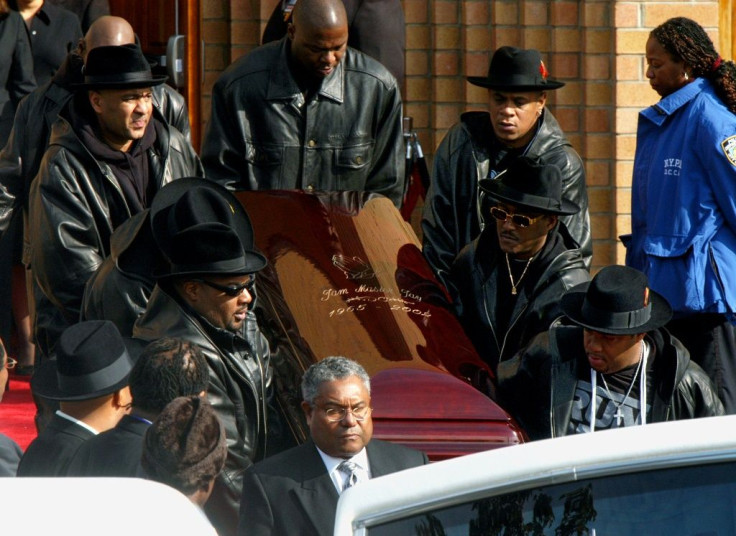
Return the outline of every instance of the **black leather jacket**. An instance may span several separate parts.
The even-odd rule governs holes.
[[[381,193],[400,206],[405,182],[401,97],[396,81],[377,61],[349,47],[336,69],[323,82],[319,92],[308,103],[288,68],[288,38],[257,48],[231,65],[220,77],[213,88],[211,117],[206,131],[201,154],[208,178],[228,188],[249,190],[294,189],[337,191],[350,190]]]
[[[549,331],[539,334],[526,348],[511,359],[498,365],[498,402],[516,418],[533,440],[566,435],[571,416],[574,395],[580,368],[590,369],[583,345],[583,328],[555,322]],[[664,327],[647,333],[646,340],[656,351],[653,372],[651,411],[647,421],[651,423],[720,415],[724,414],[724,408],[711,381],[703,370],[691,360],[688,351]]]
[[[71,52],[51,80],[34,91],[21,101],[16,113],[10,138],[0,153],[0,237],[4,234],[17,208],[21,207],[27,213],[30,185],[38,172],[42,158],[48,146],[52,128],[61,111],[73,95],[72,84],[82,81],[82,60],[80,56]],[[184,97],[165,83],[152,88],[153,100],[154,105],[168,123],[190,139],[190,127],[187,108]],[[27,264],[30,260],[30,251],[26,242],[23,261]]]
[[[423,238],[423,253],[442,283],[447,284],[447,276],[449,269],[460,250],[478,236],[483,228],[483,221],[478,183],[489,176],[491,161],[495,161],[496,155],[490,153],[494,136],[489,114],[485,112],[467,112],[461,115],[461,121],[452,127],[441,143],[434,157],[432,179],[426,198],[422,222]],[[544,163],[557,165],[561,170],[563,181],[563,197],[582,209],[575,215],[561,217],[560,221],[566,226],[582,253],[587,267],[591,266],[592,246],[585,175],[582,160],[565,137],[553,115],[545,109],[535,136],[528,146],[525,155],[539,157]]]
[[[228,454],[225,466],[210,500],[212,506],[229,512],[226,516],[234,528],[237,524],[243,473],[253,462],[262,458],[266,452],[268,400],[271,390],[271,376],[269,344],[259,329],[253,310],[249,312],[241,334],[237,335],[214,328],[192,311],[184,307],[160,287],[155,286],[146,311],[136,322],[133,332],[135,338],[151,341],[164,337],[178,337],[200,345],[205,355],[209,368],[208,398],[224,426],[227,438]]]
[[[61,332],[67,326],[79,321],[84,287],[88,279],[110,252],[110,237],[115,228],[133,215],[109,166],[96,160],[81,141],[66,117],[73,112],[71,107],[65,109],[53,126],[48,149],[41,164],[37,178],[31,183],[29,232],[33,239],[31,250],[31,264],[36,288],[34,292],[36,305],[35,331],[36,341],[44,355],[49,356]],[[158,122],[156,142],[147,152],[150,177],[157,189],[176,178],[203,175],[201,163],[189,143],[179,131],[169,128],[155,109],[152,121]]]
[[[588,281],[590,277],[580,251],[563,227],[551,230],[546,246],[532,264],[516,299],[507,328],[499,330],[497,318],[498,310],[508,296],[507,292],[500,291],[497,284],[500,271],[503,278],[507,277],[507,269],[503,252],[499,248],[495,226],[490,226],[479,237],[461,251],[450,271],[450,289],[460,321],[479,354],[495,372],[498,362],[511,357],[537,334],[548,329],[552,322],[562,314],[559,302],[562,294],[575,285]]]

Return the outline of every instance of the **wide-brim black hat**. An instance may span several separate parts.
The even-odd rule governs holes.
[[[492,179],[484,179],[480,181],[479,186],[492,199],[521,207],[556,215],[568,215],[576,213],[580,210],[578,206],[562,197],[562,176],[560,170],[555,165],[543,163],[540,159],[532,157],[522,156],[515,159],[508,168],[497,175]]]
[[[63,401],[84,401],[112,394],[128,385],[129,375],[142,350],[142,342],[131,339],[124,339],[111,321],[94,321],[79,322],[63,331],[59,340],[55,357],[41,363],[30,380],[33,393],[45,399]]]
[[[665,298],[649,288],[646,275],[639,271],[630,267],[614,265],[603,268],[591,281],[577,285],[566,292],[561,298],[561,308],[565,315],[575,324],[597,332],[614,335],[630,335],[644,333],[666,325],[672,317],[672,309]]]
[[[504,46],[495,51],[491,60],[487,76],[483,77],[474,76],[466,77],[469,83],[482,87],[510,91],[554,90],[563,87],[565,83],[549,78],[549,74],[539,52],[534,49],[521,49],[509,46]]]
[[[232,193],[217,183],[196,177],[185,177],[171,182],[158,191],[151,203],[150,214],[153,237],[168,263],[166,267],[155,272],[155,277],[160,278],[187,275],[236,275],[259,272],[268,262],[255,245],[253,227],[245,209]]]
[[[138,46],[133,44],[114,46],[100,46],[89,51],[83,71],[85,81],[72,85],[77,89],[129,89],[150,87],[162,84],[167,80],[168,76],[154,76],[149,63]]]

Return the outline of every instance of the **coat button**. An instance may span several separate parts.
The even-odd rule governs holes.
[[[307,191],[312,192],[314,191],[314,185],[312,184],[308,184],[306,188]]]
[[[309,140],[308,145],[310,148],[314,148],[316,145],[316,144],[315,140]]]
[[[355,163],[357,164],[361,164],[363,161],[362,157],[361,156],[357,156],[355,159]]]

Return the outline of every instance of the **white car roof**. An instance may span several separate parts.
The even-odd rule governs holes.
[[[0,501],[3,513],[0,531],[4,534],[99,536],[142,536],[146,535],[157,536],[170,534],[178,536],[216,536],[216,532],[201,510],[182,494],[173,488],[151,481],[135,478],[41,478],[18,477],[14,478],[0,478]]]
[[[488,495],[489,488],[504,493],[544,484],[565,482],[607,474],[629,472],[681,464],[685,465],[736,458],[736,416],[724,416],[654,424],[532,442],[474,454],[443,461],[370,480],[347,490],[341,495],[336,512],[335,536],[354,535],[354,527],[379,518],[384,521],[427,509],[441,501],[444,507]]]

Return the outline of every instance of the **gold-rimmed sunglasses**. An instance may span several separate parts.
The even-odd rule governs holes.
[[[501,222],[505,222],[510,219],[513,224],[519,227],[528,227],[539,220],[544,217],[544,214],[534,217],[519,213],[511,213],[499,207],[490,207],[490,213],[492,217]]]

